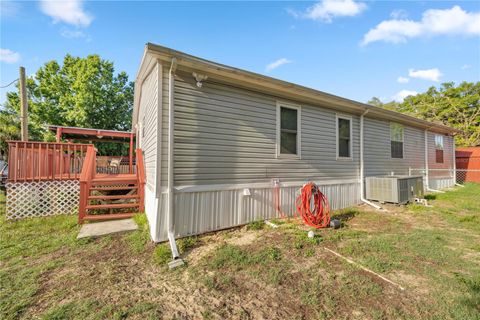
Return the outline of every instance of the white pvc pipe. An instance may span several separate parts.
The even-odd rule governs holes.
[[[177,65],[177,63],[175,56],[171,61],[171,66],[169,72],[169,93],[168,132],[168,183],[167,187],[168,201],[168,213],[167,217],[168,233],[168,237],[173,258],[173,259],[177,259],[179,255],[174,236],[174,189],[174,154],[173,156],[174,148],[174,80],[175,72]]]
[[[360,117],[360,189],[361,187],[360,195],[361,201],[379,210],[383,208],[365,199],[364,194],[364,140],[364,116],[368,113],[368,109],[364,111],[364,112]]]
[[[443,191],[435,189],[430,189],[432,188],[427,187],[427,191],[441,193],[445,193],[445,191]]]

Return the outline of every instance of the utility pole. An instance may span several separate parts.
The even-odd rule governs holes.
[[[21,124],[21,140],[24,141],[28,141],[28,110],[27,93],[26,88],[25,69],[24,67],[20,67],[19,73],[20,77],[19,76],[20,86],[20,94],[21,112],[20,116]]]

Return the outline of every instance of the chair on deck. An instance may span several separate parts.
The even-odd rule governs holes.
[[[118,174],[120,173],[120,167],[121,159],[112,159],[110,162],[109,169],[109,173]]]

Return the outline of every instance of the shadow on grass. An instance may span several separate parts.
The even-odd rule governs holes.
[[[341,221],[341,222],[345,222],[351,219],[356,216],[359,212],[355,209],[351,208],[353,209],[347,209],[341,210],[335,213],[331,216],[331,219],[337,219]]]
[[[426,194],[425,196],[424,194],[424,199],[429,200],[433,200],[437,199],[437,195],[431,194]]]

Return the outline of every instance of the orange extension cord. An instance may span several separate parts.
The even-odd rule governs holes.
[[[328,226],[330,222],[330,209],[327,197],[324,195],[314,183],[307,183],[301,188],[301,193],[296,200],[297,213],[303,219],[304,223],[315,228],[324,228]],[[277,183],[274,188],[274,196],[275,208],[281,218],[285,218],[288,216],[281,210],[280,201],[280,188]]]
[[[327,198],[319,189],[314,183],[308,183],[303,186],[301,190],[301,194],[297,198],[296,202],[297,208],[297,212],[302,218],[305,224],[315,228],[324,228],[328,226],[330,222],[330,218],[329,214],[330,210],[329,204]]]

